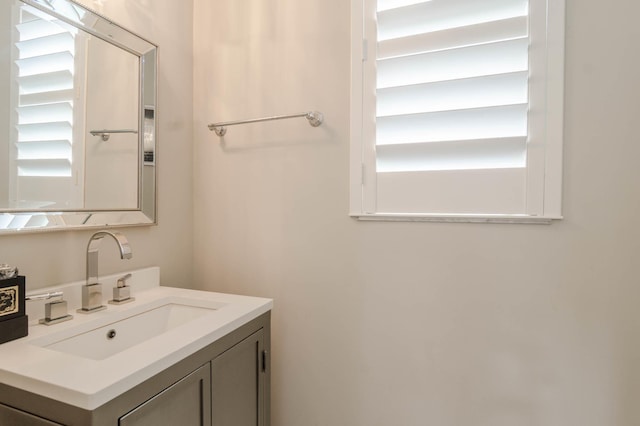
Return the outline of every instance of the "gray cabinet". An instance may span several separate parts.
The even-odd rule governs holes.
[[[86,410],[0,383],[0,426],[19,425],[118,426],[192,426],[270,426],[270,371],[269,364],[270,336],[270,311],[240,327],[207,346],[94,410]]]
[[[63,426],[58,423],[51,422],[47,420],[13,408],[0,404],[0,426],[18,426],[16,425],[25,426]]]
[[[133,410],[119,419],[119,426],[155,426],[159,425],[206,426],[211,426],[211,387],[210,364],[208,363],[198,369]]]
[[[211,362],[212,370],[212,412],[213,426],[265,426],[265,381],[267,366],[267,354],[264,343],[264,332],[260,330],[218,356]]]

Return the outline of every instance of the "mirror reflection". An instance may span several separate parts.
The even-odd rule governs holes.
[[[153,223],[155,219],[155,46],[70,0],[12,0],[0,3],[0,47],[0,161],[0,213],[0,232],[10,213],[66,212],[75,213],[70,221],[57,216],[49,220],[39,217],[33,227],[51,226],[58,227],[85,225],[100,226],[104,223],[92,223],[105,212],[138,211],[142,213],[141,223]],[[105,224],[127,224],[132,215],[106,215]],[[3,229],[12,229],[6,223]]]

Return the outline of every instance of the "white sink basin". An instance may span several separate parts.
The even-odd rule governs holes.
[[[215,310],[215,308],[206,308],[173,303],[169,303],[164,305],[91,330],[55,342],[42,345],[42,347],[90,359],[99,360],[105,359],[177,327],[186,324]]]

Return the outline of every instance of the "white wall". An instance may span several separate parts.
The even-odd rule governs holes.
[[[121,261],[114,241],[105,241],[100,253],[100,274],[108,274],[153,265],[161,266],[163,284],[187,287],[191,281],[191,267],[192,237],[190,224],[192,213],[191,167],[192,157],[192,35],[192,8],[190,2],[177,2],[169,0],[108,0],[100,11],[117,22],[159,45],[159,150],[158,155],[159,187],[159,225],[155,227],[127,228],[121,231],[129,238],[133,251],[133,260]],[[34,289],[84,278],[86,273],[86,246],[92,231],[76,231],[39,234],[0,236],[0,263],[16,264],[27,278],[28,291]],[[98,2],[84,0],[87,6],[97,9]]]
[[[640,197],[638,72],[640,28],[636,24],[640,3],[624,0],[602,4],[593,0],[568,0],[564,220],[549,226],[415,223],[360,223],[348,218],[349,1],[345,0],[195,0],[194,257],[196,286],[205,289],[273,297],[273,424],[279,426],[467,425],[628,426],[640,424],[640,327],[638,274]],[[205,125],[209,122],[297,112],[316,108],[325,114],[326,124],[314,130],[302,120],[230,128],[223,147]]]

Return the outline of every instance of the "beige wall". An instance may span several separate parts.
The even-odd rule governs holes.
[[[192,144],[192,80],[191,76],[192,48],[192,10],[190,2],[177,2],[169,0],[110,0],[105,2],[101,12],[159,45],[159,139],[160,149],[158,154],[159,174],[159,226],[122,229],[123,233],[129,238],[133,251],[133,260],[120,261],[114,241],[105,241],[100,256],[100,274],[106,274],[153,265],[161,266],[163,284],[187,287],[191,281],[191,268],[192,236],[191,232],[192,200],[191,180]],[[92,231],[0,236],[0,261],[18,266],[27,277],[28,290],[85,278],[86,246]],[[93,7],[97,2],[85,0],[86,5]]]
[[[637,127],[640,110],[638,76],[640,27],[635,23],[640,5],[630,0],[618,0],[604,7],[594,0],[568,0],[564,220],[549,226],[416,223],[360,223],[348,218],[349,50],[349,0],[195,0],[194,260],[195,286],[205,289],[273,297],[273,424],[279,426],[400,426],[451,425],[631,426],[640,424],[640,342],[639,232],[636,221],[640,214],[640,146]],[[208,122],[296,112],[316,108],[325,114],[326,124],[314,130],[302,120],[229,128],[225,146],[205,127]]]

